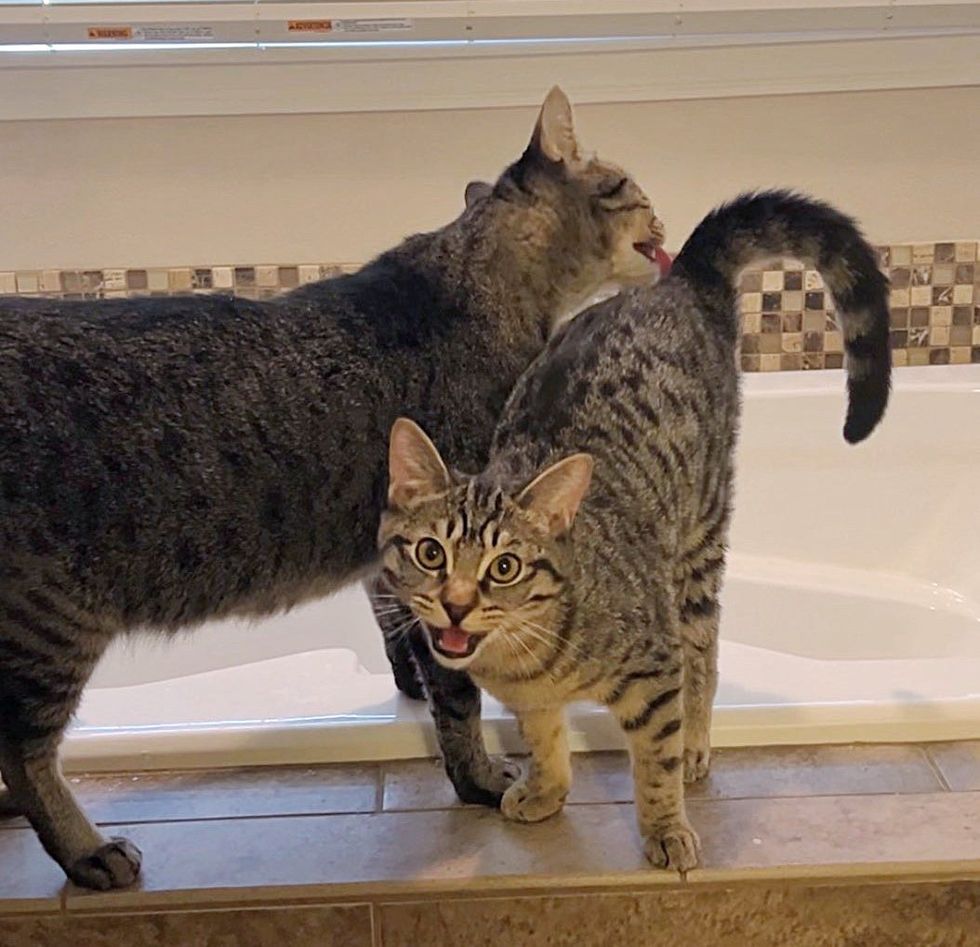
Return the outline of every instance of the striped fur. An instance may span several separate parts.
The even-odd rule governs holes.
[[[126,841],[105,839],[80,810],[58,770],[58,746],[93,668],[113,636],[135,629],[166,634],[215,618],[262,615],[285,609],[374,572],[376,524],[384,503],[385,435],[400,412],[412,411],[460,464],[483,464],[496,420],[512,386],[562,316],[610,281],[647,279],[654,267],[634,245],[661,234],[648,199],[616,165],[578,155],[567,98],[552,90],[524,155],[491,186],[470,187],[467,211],[437,232],[415,235],[353,274],[310,284],[269,302],[214,296],[72,301],[0,298],[0,771],[5,785],[0,810],[24,812],[50,855],[80,884],[105,889],[131,883],[140,868],[139,853]],[[478,801],[496,801],[512,774],[482,751],[464,752],[478,738],[479,694],[470,679],[423,661],[443,726],[458,746],[449,772]]]
[[[883,414],[888,391],[886,282],[877,269],[873,253],[850,221],[825,205],[782,192],[745,196],[709,215],[684,246],[670,277],[656,287],[633,290],[577,316],[519,380],[497,427],[488,467],[471,480],[443,474],[424,435],[396,426],[391,442],[391,482],[415,468],[430,479],[419,503],[391,503],[380,533],[387,575],[395,592],[420,618],[436,661],[465,671],[515,712],[532,757],[529,773],[505,792],[501,809],[510,818],[534,822],[560,809],[569,788],[570,773],[562,710],[567,702],[588,699],[605,704],[614,713],[630,743],[639,823],[651,863],[686,871],[698,862],[699,842],[685,816],[683,784],[708,772],[711,710],[716,687],[719,604],[732,495],[733,457],[740,406],[735,285],[740,269],[763,256],[795,254],[821,269],[841,308],[849,359],[849,406],[844,435],[851,442],[867,435]],[[582,505],[557,471],[583,454],[595,467]],[[524,564],[516,582],[489,582],[497,556],[513,554]],[[424,538],[437,541],[446,553],[441,569],[423,568],[418,551]],[[549,498],[533,485],[555,481]]]

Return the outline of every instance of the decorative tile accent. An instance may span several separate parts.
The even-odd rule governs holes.
[[[890,279],[890,341],[894,366],[980,362],[980,266],[977,241],[887,245],[877,248],[883,271]],[[745,372],[841,368],[844,362],[842,334],[835,320],[834,303],[818,272],[805,269],[798,261],[783,260],[743,273],[739,305],[742,321],[740,362]],[[94,298],[185,293],[233,292],[250,299],[265,299],[305,284],[358,269],[358,265],[319,263],[285,264],[268,263],[140,269],[0,271],[0,295],[19,293],[60,298]]]
[[[886,246],[878,248],[883,271],[890,279],[890,340],[894,366],[956,364],[980,360],[980,269],[977,242],[968,242]],[[741,286],[742,337],[741,360],[743,371],[803,370],[843,367],[843,336],[835,321],[833,302],[818,272],[810,270],[799,271],[797,262],[784,261],[744,273]]]

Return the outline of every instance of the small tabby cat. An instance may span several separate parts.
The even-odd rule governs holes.
[[[167,634],[213,618],[267,614],[331,592],[375,569],[377,522],[384,506],[386,434],[401,411],[413,411],[450,455],[475,468],[484,463],[494,424],[516,379],[542,347],[559,318],[608,282],[647,280],[656,271],[648,258],[662,231],[647,199],[633,181],[614,165],[580,158],[568,101],[557,88],[548,95],[525,154],[491,187],[470,188],[470,208],[445,228],[410,238],[354,274],[310,284],[269,302],[218,295],[87,301],[0,299],[0,774],[0,813],[25,813],[48,852],[78,884],[105,889],[130,884],[138,875],[141,853],[125,839],[106,839],[82,812],[58,766],[58,746],[96,663],[113,637],[134,630]],[[467,777],[475,787],[499,793],[508,774],[482,754],[473,756]],[[443,670],[465,712],[479,719],[479,693],[466,676]]]
[[[850,220],[826,205],[779,191],[745,196],[714,211],[699,225],[677,258],[670,276],[656,287],[634,289],[582,313],[554,338],[519,381],[497,427],[488,467],[475,478],[451,474],[423,430],[404,418],[393,427],[389,455],[389,504],[379,534],[387,583],[421,620],[433,655],[446,668],[461,669],[515,712],[531,757],[529,772],[505,791],[501,806],[505,817],[531,823],[559,811],[569,790],[571,773],[562,706],[587,698],[609,706],[627,735],[633,763],[637,812],[647,857],[654,865],[685,871],[698,864],[699,841],[685,814],[683,782],[701,779],[708,771],[710,718],[717,674],[718,600],[732,498],[733,458],[740,399],[736,353],[739,329],[734,288],[739,271],[762,256],[794,255],[821,271],[841,310],[848,361],[849,408],[843,436],[851,443],[867,437],[885,411],[889,389],[887,281],[878,269],[876,256]]]

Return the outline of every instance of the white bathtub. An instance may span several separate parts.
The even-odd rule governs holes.
[[[897,370],[893,401],[882,427],[863,446],[849,447],[841,439],[844,375],[836,371],[748,376],[730,571],[724,599],[721,682],[714,727],[715,745],[966,738],[980,736],[980,365]],[[64,748],[70,768],[130,768],[402,758],[436,753],[426,707],[397,695],[367,603],[357,588],[262,624],[212,624],[170,643],[150,639],[119,642],[98,669]],[[599,708],[576,707],[570,715],[576,749],[620,747],[623,741],[610,717]],[[511,721],[493,701],[485,702],[486,739],[494,750],[519,748]]]

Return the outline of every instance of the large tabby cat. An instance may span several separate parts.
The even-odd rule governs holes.
[[[472,188],[470,208],[442,230],[412,237],[355,274],[308,285],[268,303],[217,295],[81,302],[0,298],[0,773],[0,810],[26,814],[46,849],[75,882],[100,889],[129,884],[139,872],[140,853],[124,839],[107,840],[85,817],[58,769],[58,746],[88,678],[112,637],[133,629],[169,632],[216,617],[263,615],[330,592],[373,568],[378,517],[384,505],[387,432],[400,412],[411,410],[449,455],[475,467],[484,462],[495,421],[515,380],[544,345],[557,319],[607,282],[645,280],[656,270],[648,258],[663,233],[646,197],[620,168],[579,154],[567,98],[557,88],[547,97],[528,148],[491,188]],[[475,786],[496,791],[508,780],[483,754],[467,776]],[[479,715],[477,690],[461,675],[460,690]]]
[[[827,206],[781,191],[740,198],[710,214],[689,238],[667,279],[654,288],[633,289],[578,316],[553,339],[518,382],[496,430],[488,467],[475,478],[451,474],[420,427],[402,418],[391,434],[389,505],[379,533],[386,582],[420,619],[433,654],[446,668],[463,669],[515,712],[532,760],[527,775],[507,789],[501,802],[505,817],[533,823],[561,808],[571,781],[562,705],[574,700],[593,699],[611,708],[628,738],[633,762],[638,819],[651,863],[684,871],[697,864],[700,844],[685,815],[683,784],[708,772],[710,712],[715,691],[719,597],[732,496],[733,456],[739,408],[735,282],[741,269],[761,257],[783,254],[801,258],[822,272],[842,314],[848,369],[849,405],[843,437],[851,443],[866,438],[885,411],[889,389],[887,282],[873,252],[850,220]]]

